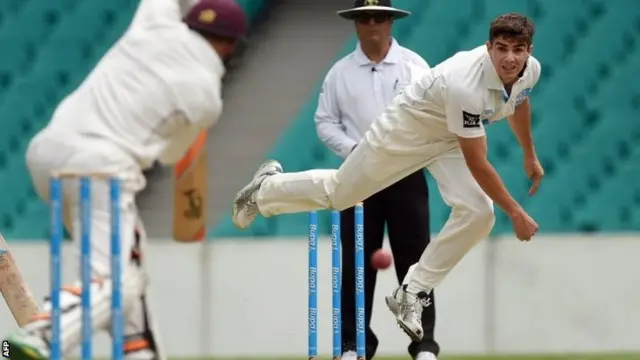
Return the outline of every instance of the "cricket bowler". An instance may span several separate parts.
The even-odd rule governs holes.
[[[215,125],[222,113],[221,80],[225,73],[224,61],[233,53],[237,41],[246,35],[247,21],[243,10],[232,0],[142,0],[130,26],[121,38],[104,56],[83,82],[59,104],[48,125],[33,138],[26,153],[26,160],[34,186],[44,201],[48,201],[48,185],[51,174],[60,171],[72,173],[107,173],[121,176],[122,182],[122,199],[120,205],[123,273],[122,284],[125,327],[124,351],[126,359],[164,359],[152,313],[148,307],[146,290],[147,276],[143,266],[145,233],[136,209],[135,196],[147,184],[142,171],[149,168],[157,161],[169,165],[176,164],[200,134]],[[94,178],[92,182],[91,222],[92,268],[96,280],[92,285],[92,314],[94,331],[108,331],[110,320],[110,274],[110,223],[108,183]],[[51,305],[46,301],[41,314],[36,315],[31,322],[7,338],[13,360],[49,359],[50,313]],[[61,295],[63,353],[67,356],[81,343],[81,324],[80,289],[76,286],[67,286]],[[80,221],[77,181],[64,181],[65,225],[78,246]],[[79,262],[79,256],[66,261]]]
[[[233,221],[240,229],[249,226],[259,213],[266,217],[286,213],[304,212],[329,208],[343,210],[386,188],[425,166],[436,180],[443,199],[451,208],[450,217],[438,235],[425,250],[418,263],[414,264],[401,285],[386,298],[388,306],[396,317],[399,326],[416,342],[423,338],[421,315],[424,307],[429,306],[428,295],[475,244],[489,235],[495,220],[493,206],[494,202],[509,216],[518,239],[528,242],[538,230],[538,225],[511,195],[487,157],[486,124],[506,117],[523,150],[525,174],[532,180],[531,195],[538,189],[544,173],[536,154],[531,134],[531,109],[529,94],[541,75],[541,64],[531,55],[535,24],[528,17],[509,12],[498,17],[490,25],[488,42],[470,51],[461,51],[433,68],[410,84],[373,123],[362,139],[338,170],[313,170],[286,174],[277,161],[271,160],[260,166],[251,182],[238,193],[233,207]]]

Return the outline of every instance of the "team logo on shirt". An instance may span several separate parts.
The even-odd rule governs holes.
[[[481,123],[480,115],[478,114],[472,114],[467,112],[463,110],[462,112],[463,118],[463,127],[466,128],[479,128]]]
[[[523,103],[529,95],[531,91],[531,88],[527,88],[523,90],[516,96],[515,104],[517,106]]]

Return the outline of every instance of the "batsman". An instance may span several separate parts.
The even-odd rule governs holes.
[[[217,123],[222,112],[221,81],[225,73],[225,62],[234,52],[237,42],[246,35],[247,23],[243,10],[232,0],[142,0],[129,28],[99,62],[82,83],[58,105],[48,125],[31,140],[26,155],[26,162],[36,190],[45,202],[49,201],[48,186],[50,175],[55,172],[86,173],[96,172],[114,174],[122,179],[120,210],[123,272],[122,285],[125,328],[124,350],[126,359],[165,359],[152,313],[147,302],[147,276],[143,262],[145,232],[136,208],[135,197],[147,184],[143,172],[157,162],[174,167],[176,176],[175,239],[181,241],[199,241],[203,236],[206,163],[203,155],[207,131]],[[95,179],[92,183],[91,227],[92,265],[94,281],[91,286],[93,331],[109,331],[110,315],[110,210],[108,184]],[[48,359],[50,352],[51,305],[46,300],[41,312],[21,329],[7,338],[13,360]],[[81,323],[80,290],[77,285],[65,286],[61,295],[62,341],[63,352],[67,356],[81,344]],[[80,220],[77,181],[66,181],[63,185],[64,224],[78,247]],[[80,263],[77,255],[66,260]],[[198,219],[195,226],[189,222]]]

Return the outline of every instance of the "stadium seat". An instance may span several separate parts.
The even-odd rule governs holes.
[[[415,18],[421,18],[424,14],[425,7],[428,6],[428,1],[412,2],[407,2],[406,6],[403,6],[403,9],[412,13],[412,17],[411,21],[406,21],[402,20],[395,23],[393,29],[393,36],[397,38],[404,38],[414,30],[416,25],[420,23],[419,19]]]
[[[5,0],[0,2],[0,13],[4,15],[5,16],[11,16],[18,12],[22,5],[24,5],[25,1],[23,0]]]
[[[266,5],[266,2],[261,0],[256,1],[252,0],[237,0],[238,4],[244,9],[246,14],[249,19],[255,19],[255,17],[263,11]]]
[[[116,28],[123,32],[124,28],[122,20],[127,24],[131,21],[132,15],[127,12],[122,12],[123,8],[127,8],[128,4],[128,0],[113,0],[115,1],[97,2],[86,2],[80,5],[71,15],[69,20],[59,28],[55,36],[77,39],[82,39],[96,44],[102,44],[105,40],[105,36],[111,29]],[[81,32],[77,31],[78,28],[83,28]]]
[[[0,37],[0,43],[3,49],[2,56],[0,56],[0,73],[15,76],[24,73],[35,59],[35,46],[33,43],[27,42],[11,37]]]
[[[8,26],[14,36],[36,42],[42,43],[61,21],[65,12],[69,10],[74,3],[74,0],[63,0],[59,1],[29,1],[10,23],[6,24],[5,30]]]
[[[591,105],[593,109],[599,112],[603,112],[610,108],[621,108],[631,110],[634,95],[640,94],[640,86],[634,81],[629,81],[629,74],[637,72],[638,67],[637,65],[640,57],[636,59],[630,58],[626,64],[621,64],[620,66],[612,68],[608,78],[599,85],[598,90],[598,96],[593,100]]]
[[[637,181],[637,167],[624,166],[617,175],[616,181],[608,182],[598,191],[591,195],[585,205],[576,209],[575,221],[578,230],[587,231],[594,231],[598,230],[613,231],[620,229],[628,228],[632,226],[632,208],[637,206],[640,199],[640,187]],[[603,204],[614,203],[617,207],[609,208],[603,208]]]
[[[517,140],[513,134],[508,122],[505,118],[504,121],[500,121],[492,123],[486,126],[487,140],[489,152],[489,156],[492,162],[496,164],[500,164],[511,160],[514,152],[514,145]]]
[[[34,131],[38,129],[48,120],[51,108],[55,101],[54,95],[56,90],[53,82],[30,76],[20,79],[2,100],[0,104],[0,118],[4,123],[4,131],[0,133],[0,151],[14,150],[29,140]],[[4,162],[0,161],[0,167]]]
[[[624,30],[632,29],[635,15],[631,15],[624,16],[616,11],[608,14],[590,27],[588,40],[601,43],[600,47],[590,46],[581,46],[575,50],[575,56],[579,57],[582,59],[587,58],[591,59],[590,63],[600,66],[616,66],[623,57],[623,54],[629,51],[628,46],[625,41]],[[633,12],[624,12],[628,14]]]
[[[535,126],[535,133],[541,137],[545,137],[543,141],[550,143],[549,139],[554,138],[553,132],[563,135],[567,140],[572,141],[576,140],[583,133],[587,113],[578,109],[574,103],[574,99],[568,96],[557,96],[548,98],[544,103],[546,107],[540,107],[540,110],[537,109],[539,102],[532,100],[535,108],[533,111],[539,112],[540,123]]]
[[[41,110],[45,111],[53,106],[57,103],[56,91],[59,90],[52,78],[40,76],[36,73],[32,73],[19,78],[7,95],[3,102],[7,104],[10,108],[17,109],[24,107],[29,107],[34,109],[34,115],[39,115]]]
[[[52,39],[45,48],[41,49],[41,56],[50,60],[46,63],[39,63],[35,70],[44,73],[56,74],[58,76],[67,77],[69,82],[75,82],[81,80],[92,67],[94,60],[91,46],[89,42],[80,40],[60,39]]]
[[[421,54],[430,64],[434,65],[445,59],[456,51],[455,39],[458,35],[457,30],[467,25],[469,21],[473,18],[476,8],[473,1],[467,0],[461,0],[457,5],[458,11],[451,12],[447,10],[450,6],[447,2],[439,1],[430,1],[424,8],[424,13],[419,17],[414,15],[404,20],[414,22],[415,25],[411,34],[408,35],[407,39],[399,39],[406,46]],[[417,21],[418,17],[421,21]]]

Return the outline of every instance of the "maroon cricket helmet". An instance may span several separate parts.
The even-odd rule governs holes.
[[[236,39],[240,39],[244,38],[248,30],[248,22],[243,9],[233,0],[200,0],[189,12],[183,20],[192,29],[204,35],[210,35]]]

